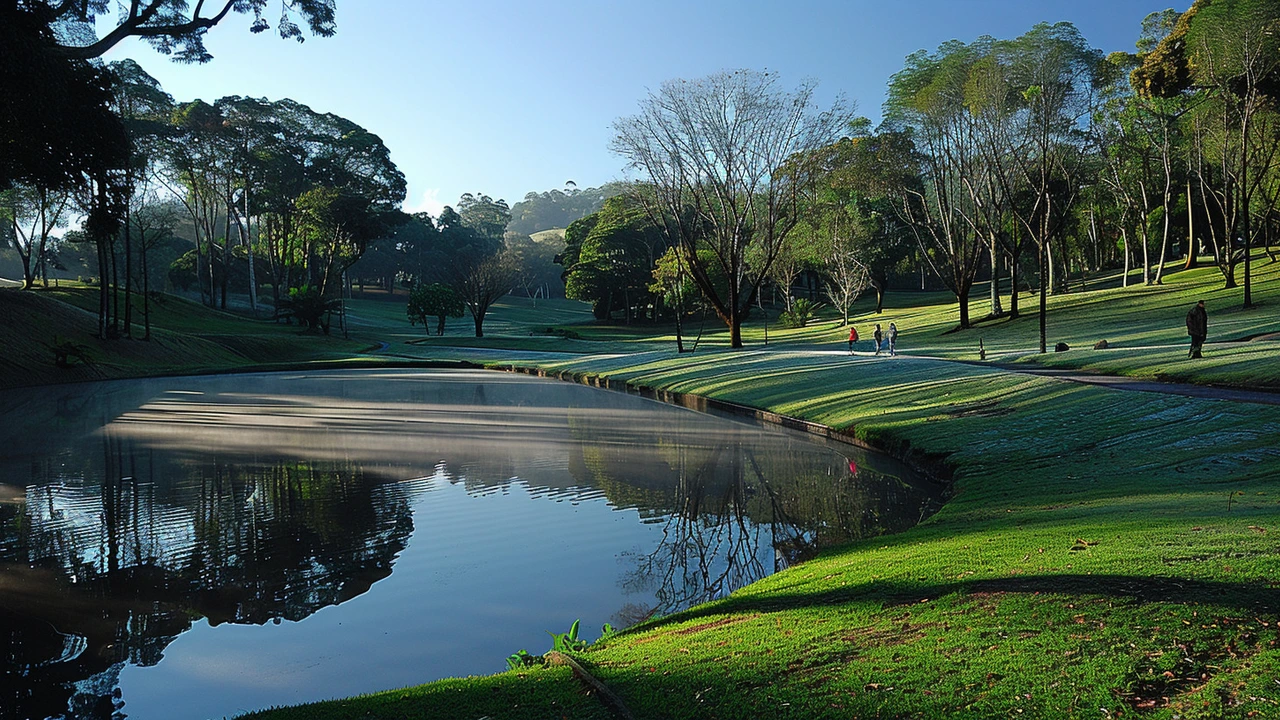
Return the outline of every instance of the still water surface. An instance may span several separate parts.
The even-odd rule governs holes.
[[[578,617],[591,640],[605,621],[619,627],[717,597],[810,556],[820,547],[907,528],[937,507],[936,488],[916,481],[895,461],[796,434],[688,411],[620,393],[522,376],[470,371],[361,371],[139,380],[5,392],[0,401],[0,717],[134,718],[138,720],[222,717],[257,708],[370,692],[451,676],[497,672],[516,649],[540,653]]]

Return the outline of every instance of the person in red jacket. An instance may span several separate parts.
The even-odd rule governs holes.
[[[850,332],[848,340],[849,354],[853,354],[854,345],[859,339],[856,327],[850,325]]]

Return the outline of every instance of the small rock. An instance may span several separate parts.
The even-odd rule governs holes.
[[[1108,349],[1109,345],[1107,340],[1104,339],[1097,342],[1093,347],[1094,350],[1103,350]]]
[[[1069,350],[1070,348],[1068,344],[1064,342],[1060,342],[1055,345],[1054,352],[1064,352]]]

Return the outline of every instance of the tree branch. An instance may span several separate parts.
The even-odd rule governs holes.
[[[134,14],[138,4],[135,0],[130,11],[130,17],[98,41],[87,46],[62,48],[62,52],[69,57],[80,59],[92,59],[100,56],[127,37],[159,37],[164,36],[179,37],[215,26],[232,10],[236,0],[227,0],[224,6],[216,15],[206,18],[199,17],[200,8],[203,4],[203,0],[198,5],[190,20],[182,23],[149,26],[145,24],[153,19],[166,0],[152,0],[138,13]]]

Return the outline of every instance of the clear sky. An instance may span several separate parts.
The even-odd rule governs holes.
[[[886,84],[908,53],[953,39],[969,42],[979,36],[1015,37],[1040,21],[1072,21],[1096,48],[1132,51],[1143,16],[1169,6],[1154,0],[803,0],[768,2],[753,0],[524,0],[440,3],[429,0],[338,0],[338,34],[332,38],[308,38],[304,44],[282,40],[272,32],[250,35],[247,15],[231,16],[206,36],[214,61],[198,67],[173,63],[134,38],[124,41],[106,59],[133,57],[179,101],[237,95],[293,100],[349,118],[382,137],[408,180],[407,210],[437,212],[465,192],[482,192],[514,204],[528,192],[559,188],[569,179],[586,188],[622,177],[622,161],[608,151],[613,119],[634,113],[644,95],[667,79],[700,77],[722,69],[745,68],[777,70],[788,88],[805,78],[817,78],[823,105],[842,92],[860,112],[878,122]]]

